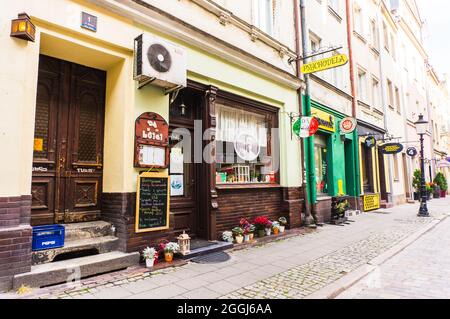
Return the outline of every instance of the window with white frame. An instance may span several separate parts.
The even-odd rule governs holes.
[[[390,35],[391,41],[390,40],[391,44],[390,42],[391,55],[395,61],[396,59],[396,52],[395,39],[394,34],[391,33]]]
[[[367,75],[365,70],[358,68],[358,94],[359,100],[366,101],[367,101]]]
[[[357,5],[355,5],[354,10],[354,29],[359,35],[364,36],[363,24],[363,20],[362,9]]]
[[[377,25],[375,19],[372,19],[370,23],[371,40],[371,44],[373,48],[378,49],[379,47],[379,41],[378,30]]]
[[[309,34],[310,42],[310,54],[313,53],[317,52],[320,49],[321,45],[321,39],[317,36],[311,33]],[[310,59],[313,60],[313,61],[317,59],[318,57],[319,56],[315,56]]]
[[[380,85],[379,80],[373,77],[372,78],[372,106],[374,106],[376,108],[380,106]]]
[[[383,21],[383,36],[384,46],[387,51],[389,51],[389,41],[388,30],[386,25]]]
[[[398,87],[395,87],[395,105],[397,112],[397,113],[401,114],[401,108],[400,93]]]
[[[328,0],[328,6],[332,9],[337,13],[339,12],[339,0]]]
[[[392,80],[391,82],[388,78],[387,82],[388,96],[389,107],[393,109],[394,109],[394,96],[393,87]]]
[[[273,4],[273,0],[253,0],[254,20],[254,24],[260,29],[264,32],[272,36],[273,36],[274,32],[274,23]]]

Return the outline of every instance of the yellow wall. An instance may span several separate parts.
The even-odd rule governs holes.
[[[137,170],[133,166],[134,144],[134,119],[142,113],[149,111],[160,113],[168,121],[168,98],[159,87],[147,86],[138,90],[132,78],[133,56],[133,39],[144,31],[149,32],[153,31],[81,1],[57,0],[22,0],[7,3],[0,12],[0,39],[2,46],[0,61],[4,61],[0,75],[0,143],[4,156],[0,157],[0,197],[26,194],[30,194],[36,89],[39,53],[48,55],[107,71],[107,86],[106,90],[103,192],[126,192],[135,191]],[[188,78],[272,105],[280,108],[281,148],[281,185],[286,186],[297,186],[301,185],[299,141],[291,139],[289,119],[285,112],[298,112],[296,91],[280,85],[246,70],[172,38],[167,38],[186,47],[188,51]],[[19,12],[28,12],[37,27],[36,42],[32,43],[9,37],[10,22]],[[98,29],[96,33],[80,28],[81,10],[98,16]]]

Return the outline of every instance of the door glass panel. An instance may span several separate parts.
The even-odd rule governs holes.
[[[38,86],[36,108],[35,121],[34,144],[34,158],[48,158],[48,141],[49,121],[50,95],[48,89],[45,85],[39,84]]]
[[[97,104],[94,97],[89,94],[84,94],[80,100],[79,119],[79,129],[78,160],[82,162],[97,162]]]

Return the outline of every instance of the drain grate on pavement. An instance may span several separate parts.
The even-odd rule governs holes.
[[[230,255],[224,252],[215,252],[217,253],[213,253],[202,256],[195,257],[191,259],[192,262],[204,264],[209,263],[218,263],[227,261],[230,259]]]

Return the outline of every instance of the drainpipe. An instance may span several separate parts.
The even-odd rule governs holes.
[[[351,16],[352,18],[350,0],[346,0],[346,15],[347,39],[349,59],[349,66],[350,84],[352,99],[352,117],[356,119],[357,96],[354,75],[354,63],[352,47],[352,33]],[[352,134],[353,134],[353,156],[355,163],[354,167],[355,173],[355,186],[354,195],[357,199],[356,204],[356,209],[360,210],[359,194],[360,196],[360,181],[359,158],[359,139],[357,130],[355,129]]]
[[[303,139],[305,140],[304,144],[305,162],[307,179],[308,197],[304,199],[310,201],[310,211],[311,213],[305,216],[305,225],[310,226],[317,224],[316,187],[316,181],[314,157],[314,149],[313,136]],[[302,39],[302,51],[304,54],[309,52],[308,39],[309,39],[308,32],[308,28],[306,24],[306,9],[305,0],[300,0],[300,20]],[[311,116],[311,91],[309,78],[309,74],[304,74],[305,88],[305,96],[304,111],[302,114],[306,116]],[[307,58],[302,62],[307,64]]]
[[[307,175],[305,167],[305,146],[304,139],[300,138],[301,159],[302,185],[303,194],[305,206],[305,224],[308,225],[311,223],[311,210],[307,186]],[[296,74],[299,79],[301,79],[301,66],[300,57],[302,54],[300,44],[300,26],[299,19],[300,21],[299,12],[299,0],[294,0],[294,9],[295,31],[295,46],[297,58],[296,61]],[[302,108],[303,103],[302,98],[302,86],[297,91],[298,98],[299,112],[299,116],[303,115]]]
[[[377,18],[378,30],[378,36],[380,48],[380,53],[379,64],[381,83],[383,112],[384,128],[387,134],[388,132],[387,115],[388,111],[387,106],[387,98],[384,71],[383,66],[384,49],[381,43],[381,36],[382,24],[380,20],[380,16],[381,4],[382,0],[378,2]],[[388,161],[388,166],[387,164],[389,178],[389,182],[390,190],[388,194],[388,202],[393,203],[393,192],[394,190],[392,173],[393,169],[392,164],[393,161]],[[385,156],[383,155],[383,161]]]

